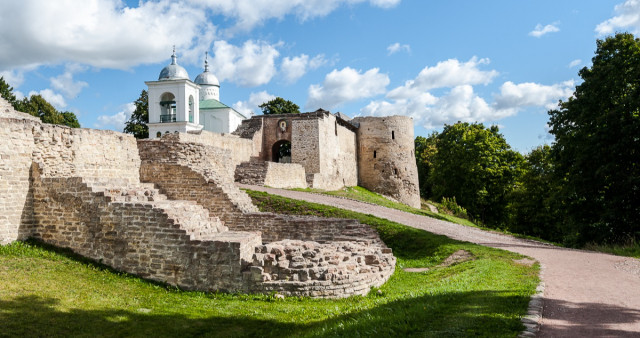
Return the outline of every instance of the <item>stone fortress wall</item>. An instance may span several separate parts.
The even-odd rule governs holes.
[[[235,175],[237,181],[249,184],[267,185],[274,187],[308,187],[326,190],[337,190],[347,186],[359,185],[378,193],[388,196],[413,207],[420,208],[417,168],[415,161],[413,123],[412,118],[403,116],[377,117],[360,117],[350,120],[342,114],[335,115],[322,110],[310,113],[262,116],[255,116],[246,121],[233,133],[241,137],[252,141],[254,145],[254,153],[253,158],[237,167]],[[301,174],[270,175],[286,179],[274,179],[266,182],[267,173],[281,171],[288,166],[291,171],[301,170],[289,164],[276,168],[264,163],[274,160],[272,146],[283,141],[289,141],[291,145],[291,162],[302,166],[307,179],[305,184],[295,185],[298,179],[290,181],[286,180],[287,175],[298,178]],[[287,123],[285,130],[279,126],[283,120]]]
[[[254,152],[248,150],[241,155],[223,144],[247,144],[245,149],[251,149],[252,141],[240,141],[236,138],[201,137],[197,143],[194,135],[182,134],[168,135],[159,140],[136,141],[132,136],[110,131],[79,129],[43,124],[26,115],[14,111],[0,99],[0,135],[7,141],[0,148],[0,242],[5,243],[32,237],[60,247],[65,247],[122,271],[189,289],[240,292],[279,292],[290,295],[321,297],[340,297],[367,293],[371,287],[383,284],[394,271],[395,258],[371,228],[351,220],[285,216],[258,212],[247,195],[236,187],[228,167],[242,156],[251,156]]]
[[[414,131],[412,118],[404,116],[391,116],[389,117],[358,117],[352,120],[360,126],[357,131],[359,146],[359,157],[358,161],[360,185],[370,190],[389,196],[415,208],[420,208],[420,202],[417,167],[415,161]]]

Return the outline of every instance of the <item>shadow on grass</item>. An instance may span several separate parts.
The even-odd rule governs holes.
[[[241,315],[210,315],[203,318],[194,318],[178,313],[154,313],[152,308],[133,311],[106,308],[99,310],[72,309],[68,311],[60,311],[55,307],[60,303],[57,299],[34,296],[24,296],[7,300],[0,300],[0,336],[146,336],[167,337],[214,336],[218,337],[241,336],[341,336],[347,337],[380,335],[423,336],[514,336],[523,328],[518,318],[514,318],[512,306],[526,306],[527,298],[510,296],[499,292],[463,292],[432,296],[423,296],[384,303],[369,309],[340,314],[327,320],[303,324],[262,318],[265,314],[249,317]],[[295,305],[298,301],[284,301],[273,304],[274,312]],[[224,308],[224,303],[212,300],[211,306]],[[179,311],[179,306],[165,308],[164,312]],[[308,304],[308,311],[316,310],[313,301]],[[252,307],[251,301],[247,301],[246,307]]]

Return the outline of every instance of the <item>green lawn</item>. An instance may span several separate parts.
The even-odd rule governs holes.
[[[279,198],[256,192],[249,192],[262,210],[356,218],[376,228],[398,259],[396,272],[387,283],[367,296],[335,300],[292,298],[279,300],[267,295],[236,295],[181,291],[115,272],[66,252],[34,243],[16,243],[0,248],[0,336],[314,336],[467,336],[514,337],[524,328],[520,321],[538,282],[538,266],[528,267],[514,263],[521,255],[453,240],[374,217],[333,208]],[[470,251],[476,259],[447,267],[437,267],[447,256],[460,249]],[[403,272],[402,267],[432,267],[429,271],[421,273]]]

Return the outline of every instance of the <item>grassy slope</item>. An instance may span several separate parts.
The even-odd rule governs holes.
[[[373,217],[323,206],[288,200],[251,192],[260,207],[266,210],[356,218],[375,227],[398,258],[397,270],[388,283],[366,297],[355,297],[339,300],[320,300],[293,298],[277,300],[270,296],[236,295],[182,291],[150,283],[128,275],[114,272],[70,254],[35,244],[15,243],[0,249],[0,336],[41,336],[45,335],[68,336],[195,336],[362,336],[380,335],[461,336],[515,336],[523,328],[519,320],[526,310],[529,298],[538,282],[538,268],[518,265],[513,262],[519,255],[456,241]],[[475,256],[475,260],[443,268],[435,267],[445,258],[458,249],[468,250]],[[406,273],[400,267],[434,267],[424,273]]]

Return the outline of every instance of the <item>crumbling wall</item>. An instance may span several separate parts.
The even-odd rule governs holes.
[[[110,131],[75,129],[41,123],[11,110],[10,114],[0,114],[0,136],[9,141],[0,145],[0,215],[0,239],[2,243],[32,237],[57,246],[66,248],[120,270],[187,289],[241,292],[282,292],[287,294],[323,297],[343,297],[355,294],[365,294],[370,288],[385,282],[394,271],[395,258],[373,230],[355,221],[286,216],[258,212],[248,196],[234,185],[230,163],[240,158],[233,154],[234,141],[212,145],[189,142],[190,135],[168,135],[159,140],[136,141],[132,136]],[[140,177],[151,183],[140,183]],[[289,238],[304,240],[298,243]]]
[[[236,167],[235,174],[235,180],[240,183],[252,185],[256,185],[287,189],[292,188],[307,188],[306,173],[304,167],[296,163],[278,163],[260,160],[252,157],[251,161],[242,163]]]
[[[221,151],[228,151],[231,162],[227,162],[225,165],[229,167],[234,166],[246,161],[249,161],[252,156],[258,156],[260,149],[255,146],[255,141],[252,139],[245,139],[233,134],[223,134],[206,131],[202,131],[195,133],[181,133],[162,136],[172,138],[184,143],[194,143],[212,147],[220,150]],[[260,133],[260,129],[255,132]]]
[[[102,191],[96,191],[79,177],[65,178],[41,178],[37,172],[34,176],[35,214],[37,225],[32,236],[57,246],[70,248],[75,252],[110,266],[145,278],[179,286],[184,289],[240,291],[245,290],[242,271],[250,260],[255,247],[261,243],[260,236],[254,233],[220,232],[214,227],[207,233],[186,231],[189,226],[198,227],[208,223],[209,214],[196,204],[182,201],[154,201],[148,198],[148,194],[133,194],[134,199],[128,198],[118,200]],[[131,194],[131,186],[124,193]]]
[[[26,239],[33,224],[33,195],[29,181],[32,156],[35,147],[32,130],[40,125],[32,119],[16,119],[14,114],[4,114],[8,111],[14,113],[10,107],[0,107],[0,139],[4,140],[0,144],[0,244],[6,244],[16,240]],[[0,98],[0,104],[6,101]]]
[[[337,190],[347,186],[356,186],[358,182],[357,177],[356,136],[355,132],[339,122],[333,114],[324,114],[318,121],[319,170],[314,176],[313,181],[313,188],[328,190]]]

